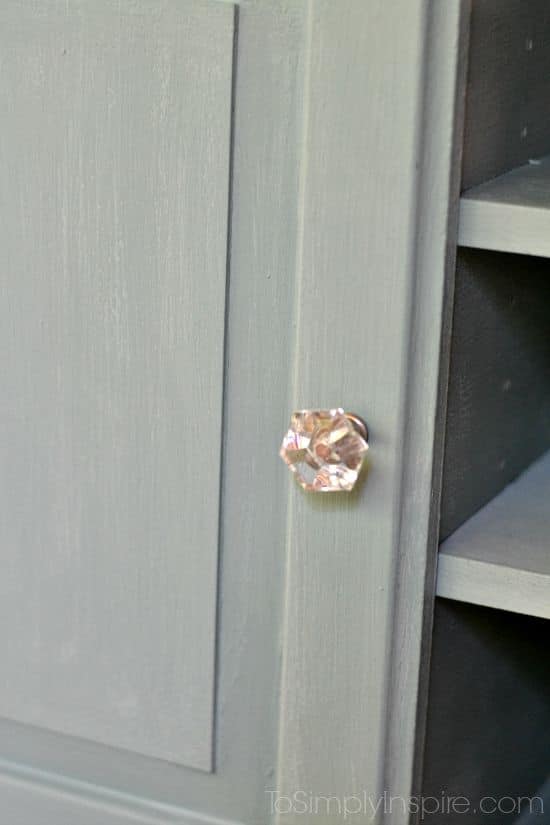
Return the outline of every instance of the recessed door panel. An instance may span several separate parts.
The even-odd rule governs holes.
[[[120,0],[6,0],[0,8],[0,341],[2,369],[0,415],[0,716],[207,770],[211,768],[216,601],[233,26],[233,7],[205,0]]]

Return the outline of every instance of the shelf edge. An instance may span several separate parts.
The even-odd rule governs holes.
[[[529,255],[539,257],[550,257],[550,209],[501,202],[466,196],[461,197],[460,206],[458,240],[458,246]]]
[[[550,619],[550,575],[546,575],[457,556],[441,552],[439,556],[437,576],[436,595],[440,597],[542,618]]]

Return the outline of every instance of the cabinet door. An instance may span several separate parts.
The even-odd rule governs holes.
[[[2,132],[0,149],[3,165],[1,248],[3,257],[0,344],[4,357],[2,428],[3,583],[1,659],[6,678],[0,696],[1,716],[207,771],[211,768],[222,399],[232,60],[234,21],[231,7],[213,3],[162,4],[62,3],[6,3],[2,8]]]
[[[10,825],[228,822],[258,825],[274,819],[301,822],[305,797],[338,797],[321,820],[345,819],[343,797],[363,792],[374,799],[383,789],[394,594],[408,455],[404,447],[414,289],[418,144],[426,30],[422,0],[399,0],[400,19],[384,0],[289,3],[283,0],[4,0],[0,9],[0,348],[2,355],[0,461],[0,792]],[[344,405],[367,418],[373,435],[370,473],[358,493],[315,497],[297,489],[277,454],[292,408]],[[448,197],[444,187],[436,204],[444,214]],[[428,518],[429,490],[417,517]],[[359,821],[372,821],[366,804]],[[427,398],[435,404],[435,377]]]

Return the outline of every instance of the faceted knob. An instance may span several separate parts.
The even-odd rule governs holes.
[[[357,481],[368,447],[368,431],[365,423],[356,415],[344,412],[341,408],[326,410],[299,410],[292,413],[289,429],[283,440],[280,452],[281,457],[296,476],[298,482],[305,490],[318,492],[351,491]]]

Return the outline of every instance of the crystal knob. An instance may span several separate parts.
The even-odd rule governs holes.
[[[345,412],[342,408],[325,410],[306,409],[292,412],[289,429],[283,440],[280,452],[282,459],[296,476],[298,482],[305,490],[318,492],[351,491],[357,481],[368,447],[368,430],[364,421],[357,415]]]

